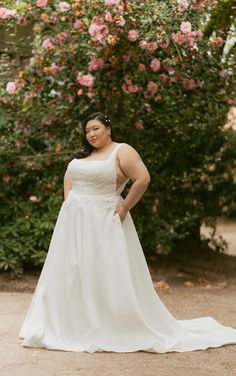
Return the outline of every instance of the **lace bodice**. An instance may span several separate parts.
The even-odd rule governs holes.
[[[115,159],[118,148],[123,144],[118,143],[113,149],[109,157],[105,160],[98,160],[74,159],[68,164],[67,171],[71,179],[72,183],[72,192],[83,195],[94,195],[99,196],[120,195],[129,179],[128,179],[116,190],[117,181]]]

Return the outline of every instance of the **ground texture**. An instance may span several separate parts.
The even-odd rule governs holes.
[[[19,278],[12,277],[5,273],[0,275],[1,301],[0,299],[1,355],[0,372],[1,376],[88,376],[196,376],[236,376],[236,345],[231,345],[184,353],[176,353],[156,354],[143,352],[127,353],[79,353],[22,347],[18,338],[18,334],[33,294],[39,276],[39,272],[25,274]],[[212,316],[221,323],[228,326],[236,327],[236,257],[233,257],[211,253],[191,252],[186,248],[186,252],[177,252],[165,259],[148,260],[148,263],[156,291],[166,306],[177,319],[188,319],[205,316]]]

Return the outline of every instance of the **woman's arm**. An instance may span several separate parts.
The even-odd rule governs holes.
[[[64,199],[65,201],[67,197],[70,190],[71,190],[72,186],[71,179],[67,171],[66,172],[64,176]]]
[[[133,183],[126,197],[120,206],[127,212],[129,210],[138,202],[143,195],[147,188],[150,183],[151,179],[150,175],[146,167],[137,151],[131,146],[125,143],[119,150],[117,154],[120,166],[128,178],[129,177],[133,182]],[[119,212],[122,220],[123,215]]]

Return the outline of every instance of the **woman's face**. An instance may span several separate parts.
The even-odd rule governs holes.
[[[95,148],[103,146],[108,140],[110,137],[108,134],[109,128],[104,125],[103,123],[96,119],[95,119],[88,121],[85,128],[86,138],[89,143]]]

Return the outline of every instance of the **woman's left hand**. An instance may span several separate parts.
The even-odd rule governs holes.
[[[121,205],[122,206],[118,206],[116,209],[114,214],[118,213],[118,214],[120,217],[121,222],[123,222],[123,220],[124,220],[126,216],[128,211],[127,211],[125,207]]]

